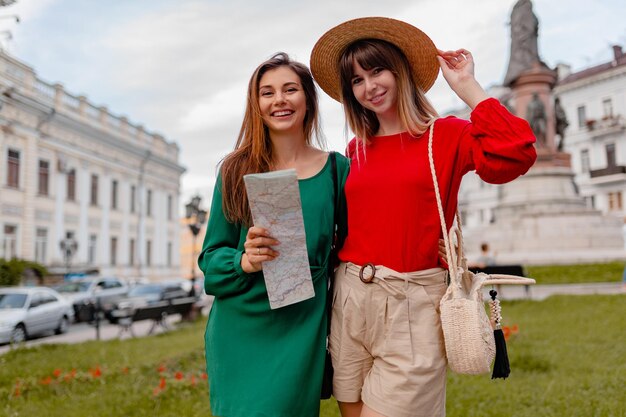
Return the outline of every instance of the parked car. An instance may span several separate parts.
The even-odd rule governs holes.
[[[113,300],[111,305],[105,306],[112,311],[111,315],[106,317],[113,323],[117,322],[118,318],[128,315],[130,311],[146,306],[148,306],[163,302],[168,302],[177,299],[189,297],[188,290],[184,289],[180,282],[157,282],[155,283],[139,284],[134,287],[124,296]]]
[[[66,299],[72,303],[74,309],[76,321],[94,321],[95,308],[98,304],[103,311],[106,317],[110,315],[111,309],[105,306],[110,305],[111,301],[127,294],[129,290],[129,288],[125,281],[115,277],[96,277],[94,278],[86,278],[67,282],[56,288]]]
[[[30,337],[48,332],[59,334],[67,332],[74,315],[73,306],[57,292],[47,287],[5,287],[0,289],[0,343],[19,343]]]

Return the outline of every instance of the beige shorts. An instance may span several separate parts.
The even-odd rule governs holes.
[[[446,359],[439,310],[439,302],[447,287],[447,272],[440,268],[408,273],[399,273],[383,266],[376,266],[375,278],[367,284],[359,279],[360,266],[349,263],[341,263],[336,272],[330,339],[330,347],[334,368],[333,392],[336,399],[343,402],[357,402],[361,400],[370,408],[388,417],[445,416]],[[371,275],[371,267],[363,270],[365,278]]]

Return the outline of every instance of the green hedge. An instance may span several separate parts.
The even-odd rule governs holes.
[[[22,280],[25,271],[31,269],[37,276],[42,277],[46,275],[47,271],[45,267],[35,262],[23,260],[15,258],[7,261],[7,260],[0,258],[0,286],[15,286],[20,284]]]

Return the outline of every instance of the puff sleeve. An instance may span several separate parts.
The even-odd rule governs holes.
[[[221,175],[219,175],[215,186],[207,229],[202,249],[198,261],[198,265],[205,275],[204,286],[206,293],[221,298],[238,294],[246,291],[252,287],[253,282],[260,273],[250,274],[243,271],[241,267],[241,258],[243,254],[243,246],[247,229],[242,230],[242,225],[229,222],[225,217],[222,207],[222,184]]]

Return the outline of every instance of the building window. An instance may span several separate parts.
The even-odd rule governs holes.
[[[613,111],[612,100],[609,98],[603,100],[603,116],[605,119],[609,119],[613,117]]]
[[[146,201],[146,214],[147,216],[151,216],[152,214],[152,192],[151,190],[147,190]]]
[[[172,242],[168,242],[167,245],[167,266],[170,267],[172,266]]]
[[[146,265],[149,266],[151,265],[151,242],[152,241],[148,240],[146,242]]]
[[[580,154],[581,162],[581,169],[582,173],[589,173],[590,169],[590,161],[589,150],[587,149],[583,149]]]
[[[49,161],[43,160],[39,160],[39,167],[38,180],[39,180],[38,187],[38,191],[39,195],[46,196],[49,194]]]
[[[113,266],[117,264],[117,239],[116,237],[112,237],[110,243],[110,264]]]
[[[76,199],[76,172],[74,168],[67,173],[67,200],[70,201],[75,201]]]
[[[133,185],[131,185],[130,190],[130,199],[129,197],[130,203],[130,211],[131,213],[135,213],[135,207],[136,191],[136,187]]]
[[[3,240],[2,244],[3,254],[3,258],[7,260],[17,257],[17,225],[5,224],[3,230]]]
[[[609,211],[621,211],[623,207],[622,194],[622,193],[618,191],[619,192],[612,192],[608,193],[608,201]]]
[[[607,167],[615,167],[616,165],[615,144],[616,143],[610,143],[605,145],[606,154],[607,162]]]
[[[89,236],[88,251],[88,263],[93,266],[96,262],[97,240],[97,235],[93,234]]]
[[[46,263],[47,234],[47,229],[43,228],[36,228],[35,247],[35,261],[42,264]]]
[[[135,241],[134,239],[130,239],[129,246],[129,264],[130,266],[134,266],[135,262]]]
[[[172,207],[173,199],[171,195],[168,195],[167,202],[167,218],[168,220],[172,220],[172,214],[173,212]]]
[[[90,204],[95,206],[98,205],[98,177],[96,174],[92,174],[91,177],[91,181],[90,200]]]
[[[16,150],[9,149],[7,157],[7,187],[19,188],[19,180],[20,158],[20,152]]]
[[[586,111],[585,106],[580,106],[577,108],[578,120],[578,126],[582,128],[586,126],[587,119],[586,118]]]
[[[111,186],[111,208],[113,209],[117,209],[118,207],[118,198],[117,200],[118,192],[118,182],[117,180],[113,180]]]

